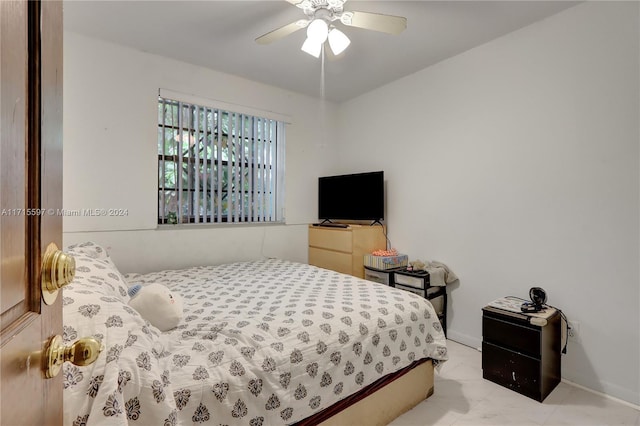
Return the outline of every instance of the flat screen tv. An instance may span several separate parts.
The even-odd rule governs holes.
[[[318,216],[320,220],[336,221],[343,220],[364,220],[379,221],[384,219],[384,206],[385,202],[384,191],[384,176],[383,171],[343,175],[320,177],[318,191]]]

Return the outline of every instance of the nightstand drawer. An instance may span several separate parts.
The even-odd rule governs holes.
[[[371,281],[387,285],[391,287],[393,283],[392,276],[393,272],[387,271],[376,270],[365,267],[364,269],[365,279]]]
[[[426,298],[427,295],[425,290],[423,289],[417,288],[410,286],[406,286],[401,284],[395,283],[395,288],[410,292],[418,295],[424,298]]]
[[[519,352],[526,354],[535,358],[540,358],[541,352],[541,335],[539,329],[535,329],[484,315],[483,318],[483,340],[487,342]]]
[[[309,230],[309,246],[350,253],[352,252],[352,233],[344,230],[317,229],[311,228]]]
[[[426,289],[429,285],[429,275],[425,273],[423,276],[417,276],[417,274],[413,276],[399,272],[394,272],[394,283],[403,285],[411,287],[418,289]]]
[[[482,362],[483,378],[504,386],[524,395],[535,399],[539,401],[543,399],[541,393],[541,364],[540,360],[484,342],[482,344]]]

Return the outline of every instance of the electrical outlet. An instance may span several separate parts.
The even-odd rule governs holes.
[[[568,339],[577,342],[581,341],[580,340],[580,322],[576,321],[568,321]]]

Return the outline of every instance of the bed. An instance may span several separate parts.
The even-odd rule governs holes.
[[[250,425],[307,424],[385,423],[428,396],[433,389],[433,370],[447,359],[446,340],[431,303],[411,293],[309,265],[274,259],[123,276],[102,247],[90,242],[67,248],[76,261],[76,279],[63,290],[64,338],[67,345],[80,337],[93,336],[102,342],[103,350],[95,364],[83,367],[64,363],[64,423],[73,425],[128,424],[157,425],[210,424]],[[129,285],[160,283],[182,298],[184,309],[183,318],[175,329],[161,333],[129,306]],[[406,392],[415,387],[414,396]],[[378,417],[364,421],[366,415]]]

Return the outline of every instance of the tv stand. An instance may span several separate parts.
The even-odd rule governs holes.
[[[339,224],[347,227],[341,228],[317,224],[311,224],[309,228],[309,249],[308,256],[309,264],[362,278],[364,278],[364,255],[376,250],[386,248],[386,238],[384,234],[384,227],[351,224],[351,225]]]
[[[369,225],[372,226],[373,226],[377,224],[381,226],[384,226],[380,220],[375,220]]]

